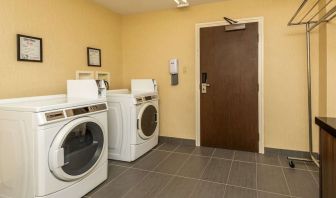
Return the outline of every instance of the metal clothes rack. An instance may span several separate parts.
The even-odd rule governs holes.
[[[310,158],[304,158],[288,157],[290,167],[294,168],[295,166],[294,161],[299,161],[314,162],[319,167],[319,161],[314,157],[313,152],[312,122],[312,108],[311,83],[311,54],[310,35],[312,31],[322,23],[326,23],[336,18],[336,5],[332,5],[335,3],[334,0],[303,0],[303,1],[288,23],[288,26],[305,25],[306,29],[306,42],[307,64],[307,71],[308,105],[308,112],[309,134],[309,150]],[[301,17],[298,16],[301,15]]]

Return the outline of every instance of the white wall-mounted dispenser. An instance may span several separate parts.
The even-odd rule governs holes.
[[[178,8],[182,8],[189,7],[189,4],[187,0],[174,0],[176,3]]]
[[[179,62],[177,58],[173,59],[172,58],[169,62],[169,72],[171,75],[171,85],[175,86],[178,85],[178,74],[179,66]]]

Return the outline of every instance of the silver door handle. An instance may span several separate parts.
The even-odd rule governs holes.
[[[207,87],[210,87],[210,84],[206,83],[201,83],[201,93],[207,93]]]

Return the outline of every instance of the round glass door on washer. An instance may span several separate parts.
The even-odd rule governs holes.
[[[158,125],[157,120],[158,122],[158,112],[157,107],[153,104],[149,103],[145,105],[141,108],[141,109],[138,116],[138,124],[139,134],[143,139],[147,139],[154,135],[155,131],[156,132]]]
[[[95,120],[91,118],[79,118],[69,123],[58,133],[53,142],[49,152],[49,165],[51,170],[56,177],[63,180],[69,181],[73,180],[78,179],[86,175],[97,163],[101,156],[104,145],[104,134],[102,126]]]

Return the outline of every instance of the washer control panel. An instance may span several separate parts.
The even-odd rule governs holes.
[[[84,114],[89,113],[105,110],[107,109],[107,108],[106,104],[98,104],[96,105],[88,106],[79,108],[69,109],[65,110],[67,117],[70,117]]]
[[[96,112],[106,111],[107,109],[107,104],[105,103],[100,103],[102,104],[97,104],[93,105],[80,107],[67,109],[61,110],[53,111],[42,113],[41,113],[38,115],[40,124],[48,123],[50,122],[63,120],[67,118],[73,117],[81,115],[88,114]]]
[[[47,121],[52,121],[65,118],[65,116],[63,111],[57,111],[53,112],[45,113],[45,117]]]
[[[158,100],[158,95],[147,95],[149,96],[144,96],[136,97],[135,100],[136,98],[136,103],[134,104],[142,104],[140,103],[156,100]]]
[[[141,97],[137,97],[136,100],[136,104],[139,104],[143,102],[143,98]]]

